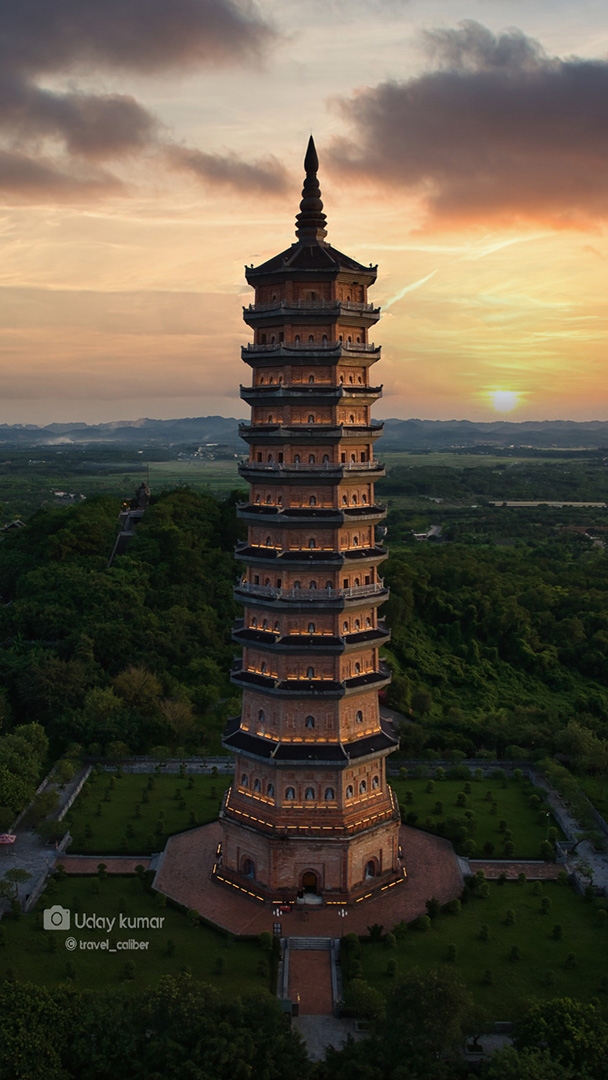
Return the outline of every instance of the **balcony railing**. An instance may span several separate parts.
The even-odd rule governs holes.
[[[381,471],[385,468],[382,463],[374,461],[365,462],[321,463],[307,463],[303,462],[297,463],[257,462],[246,459],[242,459],[239,463],[239,469],[250,471],[279,472],[326,472],[338,470],[349,471]]]
[[[314,589],[296,588],[286,589],[263,585],[257,585],[246,582],[240,583],[235,587],[235,591],[261,598],[296,600],[305,603],[316,603],[336,599],[350,599],[376,595],[388,591],[382,578],[379,582],[339,589],[329,588],[318,588]]]
[[[284,310],[315,310],[331,311],[342,310],[357,312],[370,312],[376,314],[380,314],[380,308],[370,303],[322,299],[310,300],[297,299],[291,301],[279,300],[263,303],[255,303],[243,307],[243,313],[260,313]]]
[[[375,343],[337,341],[289,342],[282,342],[266,344],[250,343],[242,347],[242,352],[266,352],[289,351],[335,351],[339,349],[348,351],[372,353],[380,350],[380,346],[376,346]]]

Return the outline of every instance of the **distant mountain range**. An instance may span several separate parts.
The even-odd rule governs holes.
[[[444,421],[409,419],[387,419],[381,444],[383,450],[449,450],[482,448],[579,449],[608,449],[608,421],[529,421],[523,422],[501,421],[479,423],[463,420]],[[142,446],[200,446],[215,444],[243,449],[238,434],[238,421],[233,418],[211,416],[168,420],[145,419],[90,425],[83,423],[55,423],[42,427],[34,425],[0,425],[0,445],[62,445],[111,443]]]

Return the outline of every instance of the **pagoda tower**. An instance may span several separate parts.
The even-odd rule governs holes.
[[[398,806],[386,778],[386,758],[398,745],[391,726],[380,718],[378,692],[391,678],[378,653],[390,636],[377,611],[389,595],[378,570],[388,553],[376,540],[375,529],[387,512],[374,501],[374,480],[385,472],[372,453],[383,424],[370,420],[370,410],[383,388],[370,385],[370,369],[380,358],[380,349],[367,338],[380,313],[366,298],[377,271],[341,254],[326,241],[326,222],[317,175],[318,159],[311,136],[305,160],[306,173],[294,245],[259,266],[246,268],[246,279],[255,290],[255,302],[244,309],[244,320],[253,332],[253,342],[243,348],[242,357],[252,370],[251,385],[241,388],[241,397],[251,405],[251,420],[239,429],[250,450],[239,471],[250,485],[248,501],[237,512],[248,528],[248,539],[236,547],[244,572],[235,596],[244,606],[244,618],[236,623],[233,636],[243,649],[230,677],[243,691],[242,715],[229,722],[223,743],[235,756],[235,779],[221,810],[223,841],[215,875],[261,897],[284,901],[312,893],[328,902],[345,903],[401,880]]]

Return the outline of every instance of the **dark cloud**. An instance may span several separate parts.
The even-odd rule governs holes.
[[[35,159],[24,154],[0,149],[0,190],[18,200],[43,199],[59,200],[86,200],[92,197],[117,193],[122,189],[122,185],[115,177],[101,169],[81,168],[75,169],[72,162],[67,163],[67,168],[63,169],[56,161],[49,161],[42,158]]]
[[[588,227],[608,214],[608,62],[547,57],[539,43],[514,30],[495,35],[476,22],[465,22],[457,29],[426,32],[425,45],[435,60],[434,70],[404,82],[391,81],[362,90],[339,106],[354,130],[351,137],[334,141],[330,159],[341,172],[353,172],[420,195],[427,206],[430,222],[533,220],[559,226]]]
[[[61,140],[69,153],[89,158],[118,157],[149,145],[155,140],[159,125],[155,118],[131,97],[123,95],[98,95],[75,92],[59,93],[40,88],[34,84],[16,79],[0,78],[0,130],[13,139],[14,143],[22,145],[45,138]]]
[[[40,83],[48,74],[89,74],[124,71],[146,74],[258,59],[275,34],[249,0],[0,0],[0,137],[4,142],[4,167],[0,169],[0,190],[15,192],[16,177],[23,176],[22,196],[63,196],[70,188],[81,193],[122,190],[120,181],[93,167],[100,162],[166,147],[159,120],[129,95],[52,90]],[[235,159],[224,159],[202,154],[198,164],[193,150],[190,170],[211,182],[273,191],[270,173],[265,180],[264,162],[249,166]]]
[[[214,185],[228,187],[242,191],[260,192],[272,194],[280,194],[288,189],[288,175],[283,165],[273,155],[248,163],[232,154],[226,155],[211,154],[185,147],[174,146],[167,149],[167,156],[170,163],[174,168],[188,172],[200,179]]]
[[[149,73],[189,66],[253,58],[270,42],[274,33],[251,2],[236,0],[0,0],[0,67],[32,76],[74,70],[122,70]]]

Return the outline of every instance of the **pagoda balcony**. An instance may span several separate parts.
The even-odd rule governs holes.
[[[315,312],[321,311],[338,313],[342,311],[369,314],[379,317],[381,311],[380,307],[375,307],[372,303],[338,300],[308,300],[298,299],[296,300],[279,300],[263,303],[254,303],[243,307],[243,316],[247,322],[247,315],[253,315],[277,312],[292,312],[299,313],[308,311]]]
[[[352,760],[358,760],[382,753],[391,752],[398,748],[398,739],[395,735],[392,723],[381,718],[379,730],[348,743],[311,741],[307,742],[283,741],[254,734],[242,729],[240,725],[240,716],[229,719],[222,741],[230,752],[242,753],[263,760],[273,760],[278,763],[288,763],[307,768],[312,761],[320,764],[331,763],[343,768]],[[392,805],[396,808],[396,801],[390,787]],[[295,809],[295,805],[288,808]]]
[[[333,422],[326,424],[292,421],[288,425],[278,421],[239,424],[239,435],[247,442],[257,442],[262,436],[266,442],[269,436],[273,442],[288,443],[318,441],[321,437],[323,441],[335,443],[354,436],[363,436],[367,438],[378,438],[383,431],[384,421],[373,420],[368,424],[337,424]]]
[[[289,697],[342,697],[370,687],[381,688],[390,683],[391,675],[387,665],[381,664],[379,669],[341,680],[296,678],[280,679],[272,675],[263,675],[254,671],[249,671],[242,667],[240,659],[232,668],[230,678],[232,683],[244,689],[257,689],[274,696]]]
[[[335,472],[339,478],[349,474],[363,472],[384,472],[384,464],[377,461],[334,463],[329,462],[323,463],[301,463],[257,462],[246,459],[242,459],[239,463],[238,468],[242,475],[249,470],[266,474],[270,472],[287,473],[313,473],[317,479],[319,475]]]
[[[274,654],[329,653],[341,653],[358,648],[362,645],[369,644],[379,647],[389,642],[391,635],[385,626],[379,625],[377,629],[370,629],[340,636],[319,633],[309,634],[305,633],[280,636],[272,631],[243,626],[243,620],[239,620],[240,626],[235,625],[232,635],[232,640],[241,645],[262,645]]]
[[[380,356],[381,348],[374,343],[356,342],[348,342],[337,340],[330,341],[295,342],[249,343],[241,347],[242,360],[247,361],[250,353],[278,354],[287,356],[291,353],[306,353],[310,354],[321,353],[325,354],[332,353],[337,357],[349,353],[357,353],[374,354]]]
[[[293,403],[300,402],[325,404],[346,399],[356,399],[358,404],[365,403],[373,404],[382,395],[383,385],[376,387],[346,384],[322,384],[283,383],[270,385],[240,386],[240,397],[252,406],[276,403]]]
[[[241,541],[235,548],[235,557],[253,566],[267,566],[311,569],[317,567],[339,568],[350,562],[364,560],[371,565],[386,558],[389,553],[381,546],[334,550],[312,549],[308,548],[285,550],[279,548],[249,545],[246,541]]]
[[[332,527],[339,528],[346,524],[378,522],[387,517],[387,508],[382,503],[364,507],[353,507],[341,509],[291,508],[270,507],[266,505],[243,503],[237,505],[237,515],[240,520],[261,524],[301,527],[323,524]]]
[[[286,589],[263,585],[257,585],[246,582],[239,583],[234,589],[235,597],[245,602],[250,598],[264,600],[296,602],[307,606],[335,601],[383,597],[388,598],[389,590],[382,579],[377,582],[339,589],[329,588],[322,588],[310,589],[296,588]]]

